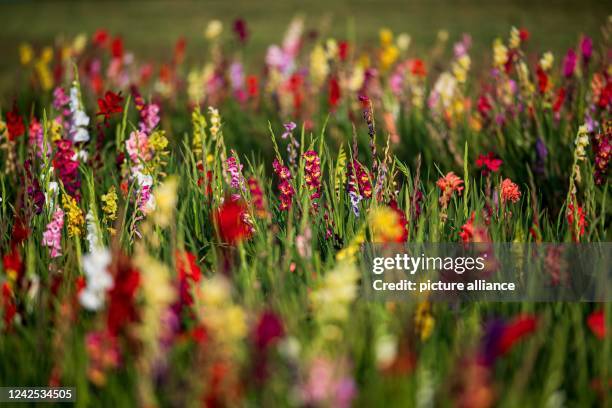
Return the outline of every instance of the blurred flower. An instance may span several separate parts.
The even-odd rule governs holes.
[[[310,55],[310,70],[309,72],[312,79],[315,87],[320,87],[323,83],[327,76],[329,72],[329,68],[326,54],[324,49],[322,45],[318,44],[313,50]]]
[[[257,179],[252,175],[248,180],[247,184],[248,184],[251,199],[256,215],[261,218],[266,217],[267,214],[265,202],[265,198],[263,192]]]
[[[416,332],[421,340],[424,341],[428,339],[431,335],[435,324],[435,320],[432,314],[431,309],[431,304],[427,301],[423,301],[418,304],[415,313],[414,320],[415,328]]]
[[[217,210],[215,213],[215,223],[219,231],[220,237],[224,242],[231,244],[236,244],[250,237],[252,233],[252,227],[248,219],[248,214],[246,206],[240,201],[234,201],[226,200]]]
[[[333,362],[323,357],[317,357],[311,362],[306,382],[302,388],[303,399],[306,405],[327,406],[331,406],[341,408],[346,408],[350,407],[355,396],[356,392],[356,386],[353,379],[344,374],[346,368],[341,366],[346,364],[339,361],[335,367]]]
[[[494,66],[497,68],[503,68],[506,64],[508,60],[508,50],[501,40],[501,39],[497,38],[494,42],[493,46],[493,50]]]
[[[488,233],[486,228],[482,226],[477,224],[475,226],[475,214],[476,213],[472,212],[471,216],[461,228],[459,235],[463,243],[481,243],[490,241]]]
[[[108,293],[109,301],[107,320],[107,327],[110,334],[116,336],[122,332],[128,324],[138,321],[138,310],[135,304],[135,299],[136,293],[141,283],[141,279],[139,271],[132,265],[130,258],[122,254],[118,254],[118,258],[114,264],[111,264],[109,271],[113,277],[113,284]]]
[[[563,75],[567,78],[573,76],[575,70],[577,57],[576,56],[574,49],[569,49],[564,59],[563,64]]]
[[[19,59],[21,64],[25,66],[26,65],[27,65],[33,60],[34,56],[34,51],[32,47],[29,43],[22,43],[19,47]]]
[[[482,175],[487,176],[491,172],[497,172],[501,166],[503,162],[501,159],[495,158],[494,152],[489,152],[486,156],[481,154],[478,157],[476,161],[476,166],[482,168]]]
[[[603,340],[606,336],[606,326],[605,315],[603,310],[593,311],[587,318],[587,323],[590,329],[593,333],[598,339]]]
[[[253,335],[253,340],[256,348],[260,351],[262,351],[282,339],[285,333],[283,324],[280,318],[276,313],[269,311],[264,311],[259,317],[259,319],[255,327]]]
[[[484,335],[482,341],[480,353],[480,361],[484,364],[488,366],[493,364],[497,358],[506,354],[521,340],[525,337],[533,333],[537,328],[538,323],[536,317],[532,315],[520,315],[507,322],[500,320],[493,320],[488,324]]]
[[[554,62],[554,55],[549,51],[543,54],[540,60],[539,64],[544,71],[548,71],[551,69]]]
[[[108,268],[111,262],[111,257],[110,253],[106,248],[98,247],[93,247],[91,252],[83,256],[82,261],[82,265],[86,280],[86,286],[79,294],[79,300],[85,309],[95,311],[99,310],[104,304],[107,292],[113,285],[113,277],[108,273]]]
[[[285,139],[290,136],[293,131],[296,127],[296,126],[295,122],[290,122],[283,124],[283,126],[285,128],[285,132],[281,135],[281,139]]]
[[[406,222],[402,218],[402,212],[398,208],[397,210],[390,207],[378,207],[371,211],[368,218],[371,231],[372,231],[372,242],[384,243],[387,242],[404,242],[407,237]]]
[[[217,20],[211,20],[208,24],[204,32],[204,34],[205,38],[209,40],[213,40],[217,38],[221,33],[223,29],[223,25],[221,21]]]
[[[593,49],[593,43],[591,38],[587,36],[584,36],[581,41],[580,47],[581,49],[582,58],[585,65],[590,61],[592,55]]]
[[[177,198],[178,181],[176,177],[172,176],[167,178],[164,182],[155,189],[154,193],[155,211],[153,215],[153,218],[157,225],[163,228],[169,226],[173,218],[173,213],[176,208]]]
[[[233,26],[233,30],[237,37],[240,42],[244,44],[248,39],[249,34],[246,21],[244,19],[240,18],[234,21]]]
[[[406,51],[409,47],[411,43],[411,36],[406,33],[402,33],[400,34],[399,34],[396,41],[397,47],[398,47],[400,51]]]
[[[196,299],[199,312],[199,317],[206,328],[211,337],[223,347],[222,352],[227,350],[231,352],[246,335],[247,331],[246,316],[244,311],[240,306],[233,303],[231,296],[231,286],[227,279],[217,273],[212,278],[204,280],[196,292]]]
[[[14,141],[18,137],[25,133],[25,126],[22,117],[20,116],[16,103],[13,107],[13,109],[6,114],[6,124],[8,131],[8,137],[9,141]]]
[[[87,375],[88,379],[98,386],[103,386],[106,382],[106,376],[105,372],[118,367],[120,362],[120,352],[118,339],[105,330],[87,332],[85,339],[85,349],[89,358],[89,362],[87,370]]]

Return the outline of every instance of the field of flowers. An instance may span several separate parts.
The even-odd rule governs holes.
[[[366,243],[610,242],[609,166],[612,140],[612,18],[604,18],[598,37],[579,36],[559,55],[532,41],[526,28],[503,27],[486,58],[470,59],[472,39],[468,33],[456,38],[441,30],[427,53],[415,53],[410,35],[381,28],[376,44],[361,44],[349,38],[321,38],[297,16],[261,57],[262,65],[246,64],[241,52],[251,33],[247,20],[238,19],[229,25],[213,19],[205,28],[206,53],[188,57],[186,40],[180,38],[166,59],[140,60],[121,36],[104,28],[46,45],[18,44],[19,71],[11,81],[19,92],[0,112],[0,386],[75,386],[77,406],[371,406],[375,404],[427,407],[609,406],[612,402],[611,303],[372,301],[362,295],[361,251]],[[552,272],[551,286],[567,278]]]

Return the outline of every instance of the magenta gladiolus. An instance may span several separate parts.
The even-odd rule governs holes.
[[[574,49],[569,49],[565,57],[563,65],[563,75],[567,78],[571,77],[574,73],[576,65],[576,60],[577,58]]]

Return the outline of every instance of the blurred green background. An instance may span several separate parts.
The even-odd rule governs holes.
[[[560,61],[560,54],[577,41],[580,32],[598,37],[600,27],[612,11],[610,1],[501,1],[427,0],[411,1],[389,0],[337,0],[257,0],[171,1],[76,1],[54,2],[0,0],[0,94],[9,90],[17,65],[17,47],[24,40],[39,45],[52,43],[58,37],[75,35],[82,32],[93,33],[95,29],[103,27],[124,37],[126,48],[134,51],[137,57],[160,59],[170,57],[173,44],[182,35],[188,40],[187,56],[191,59],[204,58],[205,44],[202,32],[208,21],[215,18],[224,22],[226,31],[231,29],[231,22],[239,16],[247,21],[251,37],[244,53],[251,62],[259,62],[268,44],[280,41],[290,19],[299,12],[305,16],[307,29],[314,29],[322,35],[345,38],[352,32],[359,42],[375,42],[379,28],[385,26],[396,32],[408,32],[412,37],[412,52],[414,56],[427,51],[435,40],[437,31],[445,28],[450,34],[451,42],[464,32],[472,34],[474,48],[472,52],[476,66],[482,65],[481,57],[488,54],[493,39],[497,36],[507,38],[510,26],[525,27],[531,32],[534,50],[540,51],[540,47],[553,50]]]

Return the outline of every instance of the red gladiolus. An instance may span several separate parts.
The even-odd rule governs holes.
[[[260,351],[264,350],[284,336],[284,329],[283,324],[279,317],[274,313],[266,310],[260,317],[254,331],[253,338],[256,348]]]
[[[391,200],[388,206],[397,214],[399,223],[401,226],[402,234],[397,237],[395,242],[406,242],[408,238],[408,224],[407,220],[406,215],[403,210],[399,208],[397,201]]]
[[[480,114],[484,117],[488,117],[489,112],[491,111],[492,107],[487,96],[483,95],[479,97],[477,105],[478,110]]]
[[[101,47],[105,46],[107,42],[109,39],[109,35],[107,30],[105,29],[100,29],[96,30],[93,36],[93,44],[96,46]]]
[[[329,81],[329,91],[328,102],[331,110],[334,110],[336,108],[341,97],[340,88],[337,78],[334,76],[332,76]]]
[[[17,313],[17,309],[13,299],[13,293],[11,288],[7,281],[2,285],[2,304],[4,311],[3,321],[6,328],[9,329],[11,328],[14,317]]]
[[[585,218],[585,214],[582,206],[578,206],[576,210],[573,203],[568,204],[567,221],[570,226],[573,240],[576,242],[583,236],[585,232],[585,228],[588,224]],[[576,212],[577,220],[574,217],[574,212]],[[578,229],[578,234],[576,234],[576,229]]]
[[[247,25],[245,20],[241,19],[236,19],[234,22],[233,26],[233,30],[237,37],[240,42],[244,44],[248,39],[249,34],[248,31]]]
[[[553,104],[553,111],[554,113],[558,113],[561,109],[565,100],[566,95],[566,91],[565,88],[560,88],[557,92],[554,103]]]
[[[193,298],[190,292],[191,284],[200,282],[201,276],[201,272],[196,262],[196,256],[190,252],[186,251],[177,251],[175,253],[175,258],[177,273],[178,271],[179,282],[180,304],[189,305],[193,305]]]
[[[476,161],[476,166],[482,169],[482,173],[485,177],[491,172],[497,172],[502,164],[503,160],[495,158],[495,157],[493,152],[489,152],[486,156],[480,154]]]
[[[196,256],[188,251],[178,251],[178,249],[175,253],[176,266],[178,274],[180,280],[190,280],[196,283],[200,281],[201,277],[201,272],[196,262]]]
[[[124,51],[123,41],[121,37],[118,36],[113,39],[111,46],[111,53],[113,58],[122,58]]]
[[[525,42],[529,39],[530,35],[529,31],[524,28],[521,28],[519,31],[519,37],[521,41],[521,42]]]
[[[605,87],[602,91],[599,98],[598,103],[599,108],[603,109],[607,108],[611,103],[612,105],[612,80],[608,79],[607,83]]]
[[[425,77],[427,73],[426,68],[424,62],[420,59],[414,59],[410,61],[410,72],[414,75],[420,77]]]
[[[593,333],[598,339],[603,340],[606,335],[606,327],[604,311],[600,310],[594,312],[589,315],[587,319],[587,323],[589,327]]]
[[[253,75],[248,75],[246,79],[247,85],[247,91],[250,98],[256,98],[259,94],[259,85],[257,76]]]
[[[549,82],[548,76],[540,66],[541,65],[538,65],[536,71],[537,78],[538,84],[538,89],[541,94],[543,94],[547,91]]]
[[[108,121],[113,114],[118,114],[122,113],[123,109],[121,103],[123,102],[123,98],[120,93],[116,94],[108,90],[105,94],[103,99],[99,98],[97,102],[99,109],[97,116],[103,116],[106,124],[108,125]]]
[[[13,248],[11,251],[3,256],[3,266],[4,270],[9,277],[16,281],[19,281],[24,271],[24,267],[22,259],[20,254],[17,248]]]
[[[347,59],[350,48],[349,42],[347,41],[340,41],[338,45],[338,51],[339,57],[341,61],[345,61]]]
[[[7,113],[6,119],[6,123],[8,131],[8,137],[10,141],[14,141],[18,137],[25,133],[25,126],[22,118],[19,114],[19,112],[16,105],[14,105],[13,109]]]
[[[535,331],[537,327],[537,320],[534,316],[526,315],[517,317],[507,324],[499,340],[498,347],[499,354],[504,354],[510,350],[518,341]]]
[[[235,244],[250,237],[252,231],[250,226],[247,221],[248,214],[245,205],[240,201],[225,200],[225,201],[215,213],[215,222],[219,231],[220,236],[223,241],[230,244]]]
[[[126,257],[120,257],[116,272],[114,275],[114,287],[108,292],[109,298],[109,303],[107,321],[107,326],[110,334],[114,335],[118,335],[127,324],[137,321],[138,317],[138,312],[134,301],[136,292],[140,285],[140,272],[131,265]]]

